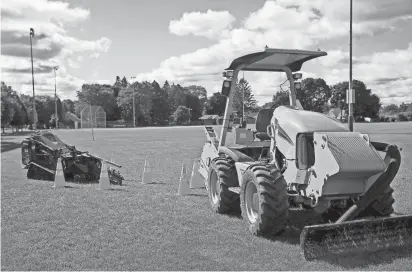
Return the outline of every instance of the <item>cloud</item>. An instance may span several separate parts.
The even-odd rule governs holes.
[[[21,18],[40,18],[45,21],[49,21],[54,18],[60,18],[57,22],[62,23],[83,21],[89,17],[91,11],[81,8],[73,8],[69,7],[69,3],[59,2],[61,1],[36,0],[27,1],[25,0],[15,0],[11,1],[2,1],[2,10]]]
[[[208,11],[204,13],[198,12],[184,13],[182,17],[178,20],[174,20],[170,21],[169,26],[169,31],[174,34],[180,36],[185,36],[191,34],[195,36],[203,36],[212,39],[217,39],[223,36],[227,35],[228,31],[231,27],[236,18],[227,11],[214,11],[209,9]]]
[[[72,36],[67,32],[68,27],[78,25],[90,18],[90,11],[80,7],[73,7],[68,3],[60,1],[38,0],[26,1],[22,0],[2,1],[2,21],[1,25],[2,43],[1,54],[2,80],[18,85],[18,91],[25,93],[31,92],[31,72],[29,27],[34,28],[35,35],[32,39],[35,80],[38,84],[34,89],[44,94],[54,91],[54,79],[52,71],[52,67],[59,65],[58,80],[60,84],[60,93],[74,98],[75,91],[79,89],[84,80],[73,76],[68,72],[66,67],[73,68],[78,68],[85,55],[107,53],[111,46],[111,41],[105,37],[101,37],[95,40],[83,40]]]
[[[91,56],[88,57],[92,58],[96,58],[97,59],[100,55],[100,53],[96,52],[89,55]]]
[[[3,72],[16,73],[31,73],[31,68],[6,68],[2,70]],[[53,68],[53,67],[48,66],[44,66],[40,65],[40,67],[35,69],[33,69],[34,73],[39,74],[52,72]]]
[[[113,83],[113,81],[111,80],[103,79],[99,79],[97,80],[93,80],[87,83],[92,84],[100,84],[104,85],[102,84],[112,85]]]
[[[357,58],[356,62],[353,63],[353,78],[362,81],[375,93],[379,96],[384,104],[392,103],[395,101],[412,102],[412,82],[411,78],[412,72],[412,42],[404,49],[398,49],[390,51],[381,52],[377,52]],[[338,69],[332,69],[332,71],[325,69],[322,72],[322,77],[331,85],[344,80],[348,80],[349,74],[349,69],[346,64],[345,67]],[[342,63],[346,63],[346,58],[349,53],[335,50],[334,56],[339,56],[334,58],[336,64]],[[327,69],[330,66],[325,65]]]
[[[378,20],[385,21],[395,19],[395,20],[400,19],[408,19],[412,18],[412,6],[410,0],[394,0],[390,1],[380,0],[375,0],[370,3],[372,11],[365,14],[366,15],[361,18],[366,21],[374,21]],[[357,8],[356,3],[354,8]]]
[[[68,60],[68,66],[75,69],[80,68],[80,63],[77,61],[70,58]]]
[[[245,54],[262,50],[266,44],[272,48],[282,48],[316,50],[318,44],[329,44],[324,50],[328,51],[328,56],[313,60],[308,65],[304,64],[303,69],[307,74],[324,78],[333,82],[342,81],[348,79],[347,65],[349,54],[334,46],[347,39],[349,26],[349,2],[340,0],[303,0],[298,2],[290,0],[278,0],[276,1],[266,1],[260,9],[250,13],[247,17],[240,20],[238,26],[233,27],[234,18],[231,19],[230,13],[208,11],[203,13],[199,12],[185,13],[180,20],[174,20],[170,22],[169,29],[172,33],[182,36],[191,34],[216,39],[216,43],[208,47],[202,48],[192,52],[168,58],[161,62],[158,68],[146,73],[137,74],[137,80],[157,80],[161,82],[167,80],[184,85],[188,82],[195,82],[206,87],[209,95],[220,88],[222,70],[228,67],[233,59]],[[393,10],[401,10],[392,8],[392,14],[388,19],[383,16],[388,11],[380,9],[386,4],[381,0],[374,1],[358,0],[354,12],[353,32],[355,36],[372,36],[393,29],[398,21],[408,19],[404,12],[397,12]],[[362,59],[358,57],[353,57],[353,64],[358,66],[357,78],[373,83],[373,80],[384,76],[382,71],[379,71],[379,61],[382,57],[389,59],[382,65],[387,65],[384,70],[392,77],[397,78],[399,73],[392,70],[402,70],[407,71],[408,62],[406,56],[411,54],[402,51],[399,56],[395,54],[396,60],[391,62],[389,56],[373,54]],[[262,98],[264,103],[271,99],[271,95],[277,92],[284,76],[271,73],[245,73],[256,95]],[[406,1],[397,1],[398,6],[404,5]],[[399,68],[391,69],[396,62]],[[389,88],[381,88],[381,94]],[[220,15],[220,24],[215,23]],[[373,72],[368,73],[363,69],[368,69]]]
[[[44,60],[50,59],[56,57],[61,53],[63,48],[62,47],[55,43],[50,43],[50,45],[46,48],[41,48],[34,46],[32,50],[33,52],[33,58],[37,59]],[[5,44],[7,45],[2,45],[1,52],[2,55],[17,57],[31,58],[30,48],[30,45],[17,45],[11,44],[9,45]]]

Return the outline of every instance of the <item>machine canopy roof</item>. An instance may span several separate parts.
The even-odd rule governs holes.
[[[234,60],[233,60],[231,64],[226,70],[234,70],[239,68],[246,71],[258,71],[279,72],[283,72],[282,67],[288,67],[292,72],[296,72],[300,70],[304,62],[319,57],[328,55],[323,51],[308,51],[300,50],[278,49],[266,48],[265,51],[245,55]]]

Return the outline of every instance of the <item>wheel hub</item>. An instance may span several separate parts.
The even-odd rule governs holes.
[[[259,195],[257,191],[256,185],[252,182],[250,182],[246,185],[245,194],[245,200],[246,212],[248,219],[251,223],[255,223],[258,218],[259,206]]]

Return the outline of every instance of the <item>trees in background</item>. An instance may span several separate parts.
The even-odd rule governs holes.
[[[187,124],[190,119],[190,109],[184,106],[179,106],[174,113],[174,116],[173,114],[175,124],[180,125]]]
[[[301,83],[301,89],[296,91],[296,97],[300,102],[304,109],[309,109],[316,112],[324,112],[325,106],[330,98],[331,96],[331,92],[330,88],[323,79],[319,78],[313,79],[315,78],[304,78]]]
[[[389,114],[393,114],[405,112],[409,112],[412,113],[412,102],[410,103],[406,103],[402,102],[400,105],[392,104],[390,104],[382,108],[382,112],[385,113]]]
[[[272,102],[268,103],[267,104],[267,108],[271,108],[274,109],[279,106],[284,105],[284,106],[289,105],[290,105],[289,92],[287,91],[278,91],[273,97]]]
[[[113,91],[112,86],[108,85],[92,84],[83,84],[81,90],[77,92],[78,101],[78,105],[76,109],[76,114],[80,114],[81,110],[86,106],[90,105],[95,106],[101,106],[105,110],[106,114],[106,119],[109,121],[118,119],[116,108],[117,108],[117,100],[115,96]]]
[[[226,97],[219,92],[215,92],[208,100],[205,107],[206,109],[206,114],[211,115],[220,115],[220,116],[224,114],[226,105]]]
[[[353,87],[356,93],[355,99],[354,116],[362,117],[377,118],[382,105],[381,104],[380,99],[377,95],[372,93],[371,89],[368,89],[365,84],[361,81],[353,80]],[[348,109],[348,105],[346,102],[346,91],[349,85],[347,80],[336,84],[332,87],[332,93],[331,102],[332,106],[337,107],[341,107],[346,110]]]
[[[348,109],[348,105],[346,99],[346,91],[348,88],[348,81],[340,82],[330,87],[322,78],[307,78],[301,81],[301,89],[296,90],[296,97],[300,102],[304,109],[323,113],[328,112],[330,108],[340,108],[347,111]],[[360,118],[368,117],[374,119],[378,118],[380,110],[382,106],[379,97],[370,90],[362,81],[354,80],[353,87],[356,91],[354,115]],[[273,97],[272,102],[267,103],[262,107],[267,108],[275,108],[280,105],[289,105],[289,91],[278,91]],[[386,111],[397,109],[397,105],[389,105]],[[407,103],[402,108],[408,108]]]
[[[107,121],[113,121],[122,119],[131,123],[133,119],[133,91],[134,89],[136,122],[136,126],[167,125],[172,121],[178,124],[186,124],[188,120],[195,121],[204,114],[223,116],[226,105],[226,97],[216,91],[208,98],[206,89],[202,86],[195,85],[183,86],[165,81],[162,87],[158,82],[135,82],[131,84],[126,78],[117,76],[113,85],[103,84],[84,84],[77,92],[77,100],[73,101],[69,99],[57,100],[59,121],[67,124],[71,121],[65,119],[66,112],[71,112],[79,116],[82,109],[87,105],[100,106],[105,110]],[[301,81],[301,88],[295,92],[304,109],[319,112],[326,112],[331,108],[339,108],[347,110],[346,93],[348,82],[346,81],[330,86],[321,78],[307,78]],[[22,94],[18,95],[16,91],[2,81],[1,86],[1,115],[2,129],[6,125],[11,125],[16,128],[33,123],[32,96]],[[375,94],[361,81],[355,80],[353,86],[356,91],[355,116],[377,118],[380,113],[396,116],[403,120],[402,114],[408,118],[412,112],[412,103],[392,104],[382,108],[379,97]],[[252,88],[246,80],[240,78],[239,83],[235,89],[233,104],[234,110],[241,117],[243,113],[243,100],[245,103],[245,113],[259,109],[255,100]],[[48,125],[53,127],[55,123],[54,97],[50,96],[38,95],[36,99],[36,108],[40,125]],[[288,90],[275,93],[271,102],[264,104],[263,108],[275,108],[281,105],[290,105]]]
[[[6,125],[8,124],[17,129],[21,129],[24,125],[28,124],[28,114],[27,109],[17,92],[13,90],[11,86],[7,86],[4,82],[1,82],[1,126],[4,133],[5,124]]]
[[[245,111],[245,113],[247,113],[256,109],[257,105],[257,101],[255,99],[251,88],[248,82],[248,81],[243,78],[241,78],[236,86],[233,101],[233,110],[237,113],[238,117],[246,116],[247,115],[243,113],[243,107]]]

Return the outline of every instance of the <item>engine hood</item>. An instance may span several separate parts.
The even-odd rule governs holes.
[[[278,124],[283,131],[289,136],[291,140],[295,143],[297,134],[307,132],[340,132],[349,131],[346,125],[339,122],[321,113],[296,109],[286,106],[280,106],[275,109],[271,122],[275,124],[275,119],[277,119]]]
[[[68,150],[67,147],[67,145],[56,135],[50,132],[46,131],[47,132],[39,132],[41,133],[31,135],[32,138],[55,150],[60,149]]]

